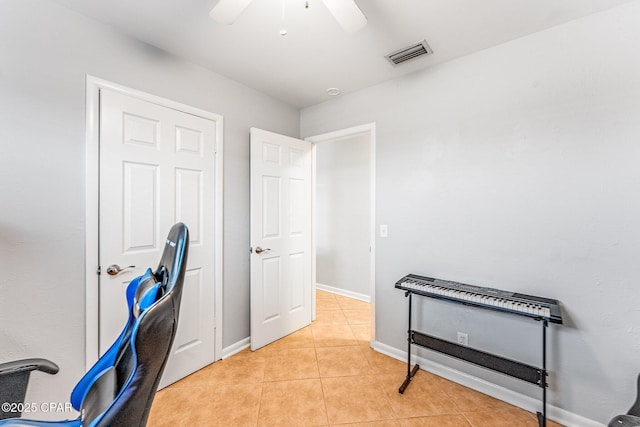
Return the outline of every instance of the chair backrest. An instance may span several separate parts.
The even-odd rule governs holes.
[[[189,237],[188,230],[185,224],[179,223],[174,225],[168,234],[165,244],[165,247],[155,274],[158,278],[162,276],[165,270],[168,279],[166,285],[166,292],[173,292],[173,298],[180,302],[182,294],[182,287],[186,270],[186,263],[188,255]],[[175,318],[178,319],[180,307],[179,303],[175,305]]]
[[[638,417],[640,417],[640,373],[637,378],[637,387],[636,400],[632,406],[627,413],[628,415],[632,415]]]
[[[145,426],[153,400],[176,334],[188,251],[189,237],[187,227],[181,222],[172,227],[168,235],[160,262],[155,272],[149,271],[128,289],[127,296],[130,308],[129,322],[121,335],[111,348],[96,365],[93,376],[87,380],[85,385],[86,391],[82,393],[80,409],[83,426],[124,426],[128,427]]]

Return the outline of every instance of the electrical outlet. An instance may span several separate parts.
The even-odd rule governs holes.
[[[457,332],[457,343],[464,346],[468,346],[468,334],[466,333],[461,332]]]

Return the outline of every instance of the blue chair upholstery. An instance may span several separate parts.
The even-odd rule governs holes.
[[[181,298],[187,259],[189,238],[186,225],[179,223],[172,227],[167,237],[165,247],[158,267],[154,273],[150,268],[143,275],[132,280],[127,288],[126,297],[129,310],[129,318],[122,332],[113,344],[77,384],[71,394],[70,404],[81,413],[78,419],[55,422],[33,421],[15,418],[0,420],[0,426],[100,427],[105,426],[133,427],[146,425],[150,409],[177,330]]]

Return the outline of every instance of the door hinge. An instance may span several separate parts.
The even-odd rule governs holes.
[[[97,275],[101,275],[101,266],[98,266],[96,272]]]

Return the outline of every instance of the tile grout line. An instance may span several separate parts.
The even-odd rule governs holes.
[[[264,384],[262,381],[260,384],[261,390],[260,394],[260,398],[258,402],[257,408],[256,421],[255,425],[256,427],[259,425],[260,419],[260,412],[261,410],[264,393]]]
[[[315,353],[316,357],[316,364],[318,365],[318,369],[319,377],[322,393],[323,400],[323,404],[325,409],[325,413],[327,421],[327,425],[330,426],[331,424],[329,418],[329,414],[325,393],[325,389],[324,385],[323,378],[320,373],[320,370],[318,357],[317,352],[317,348],[314,348]]]

